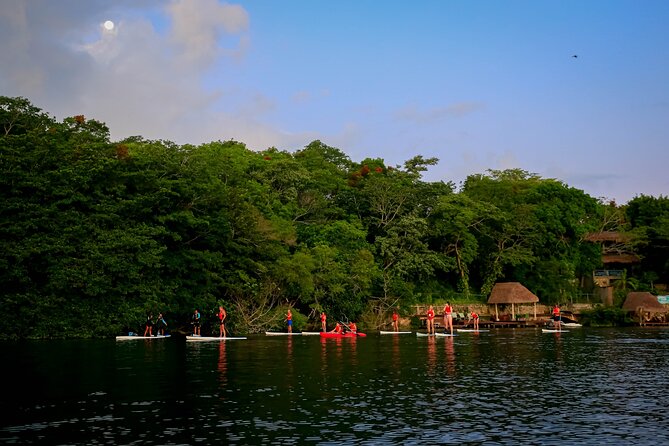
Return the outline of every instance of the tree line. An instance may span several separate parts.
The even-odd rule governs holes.
[[[414,303],[485,300],[497,281],[520,281],[546,303],[561,302],[589,288],[593,270],[601,266],[601,245],[585,240],[588,233],[611,229],[629,234],[629,248],[639,255],[641,262],[628,268],[625,285],[645,290],[669,281],[669,198],[638,196],[623,206],[601,201],[558,180],[549,179],[518,169],[471,174],[457,191],[453,182],[424,182],[422,174],[439,160],[418,155],[394,167],[375,157],[353,162],[343,151],[317,140],[294,153],[273,148],[255,152],[239,141],[216,141],[195,146],[136,136],[113,142],[106,124],[80,115],[58,121],[23,97],[0,97],[0,286],[0,338],[105,337],[137,330],[150,312],[165,314],[172,327],[184,325],[196,307],[206,315],[224,304],[234,331],[250,333],[281,327],[286,308],[292,308],[296,327],[316,324],[319,312],[358,321],[368,328],[381,327],[394,307],[407,312]]]

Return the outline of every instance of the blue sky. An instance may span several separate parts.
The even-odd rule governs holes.
[[[384,159],[388,165],[400,164],[418,154],[441,160],[425,174],[425,180],[461,182],[469,175],[492,169],[520,168],[547,178],[556,178],[597,198],[612,199],[621,204],[638,195],[666,196],[669,191],[669,25],[669,1],[536,1],[423,1],[411,2],[355,0],[327,1],[109,0],[15,0],[2,3],[0,22],[0,95],[24,96],[59,119],[79,113],[108,123],[115,140],[132,135],[196,144],[217,140],[235,139],[258,151],[272,146],[295,151],[316,138],[347,153],[356,162],[368,157]],[[102,26],[107,19],[116,24],[111,31]]]

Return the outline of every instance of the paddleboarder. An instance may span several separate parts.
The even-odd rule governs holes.
[[[292,314],[290,308],[287,311],[286,318],[288,333],[292,333]]]
[[[432,305],[430,305],[427,314],[426,323],[427,321],[427,330],[428,334],[435,334],[434,327],[434,319],[435,315],[434,310]]]
[[[398,332],[399,330],[399,317],[397,309],[396,308],[393,312],[392,319],[392,323],[393,331]]]
[[[321,328],[322,332],[326,332],[327,331],[326,327],[326,323],[327,317],[326,313],[323,311],[320,316],[321,324]]]
[[[144,337],[150,336],[154,336],[152,332],[154,323],[153,320],[153,316],[150,312],[147,316],[147,319],[145,325]]]
[[[191,324],[193,327],[193,335],[196,336],[200,336],[200,327],[201,317],[200,313],[198,309],[195,309],[194,312],[191,317]]]
[[[470,316],[473,321],[473,325],[474,329],[478,331],[479,329],[479,316],[476,312],[472,311],[470,314]]]
[[[155,334],[160,335],[165,335],[165,330],[167,326],[167,324],[162,313],[159,313],[158,317],[156,321],[157,333]]]
[[[220,328],[219,331],[219,337],[226,337],[227,333],[225,327],[225,321],[227,317],[227,313],[223,306],[219,306],[219,310],[217,314],[219,321]]]
[[[553,314],[554,328],[559,331],[561,331],[561,320],[560,309],[557,303],[555,305],[553,309]]]
[[[447,302],[443,310],[443,315],[444,325],[445,329],[449,329],[450,330],[450,334],[453,335],[453,328],[452,311],[453,309],[449,302]]]

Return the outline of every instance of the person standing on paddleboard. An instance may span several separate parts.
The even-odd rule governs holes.
[[[397,309],[396,308],[393,312],[392,319],[392,326],[394,331],[397,332],[399,331],[399,317]]]
[[[198,309],[195,309],[193,314],[191,317],[191,324],[193,327],[193,335],[196,336],[200,336],[200,328],[201,316]]]
[[[225,327],[225,321],[227,317],[227,313],[223,306],[219,306],[219,310],[217,314],[217,316],[219,320],[220,329],[219,330],[219,337],[226,337],[227,333]]]
[[[557,303],[554,307],[553,310],[553,314],[554,328],[559,331],[561,331],[561,322],[560,309]]]
[[[156,321],[157,335],[165,335],[165,330],[167,326],[167,324],[162,313],[159,313],[158,317]]]
[[[444,325],[445,329],[449,329],[450,330],[450,334],[453,335],[452,307],[448,301],[444,307],[443,313]]]
[[[326,325],[327,316],[325,312],[323,311],[320,316],[321,324],[321,328],[322,332],[326,332],[327,331],[326,327],[327,323]]]
[[[435,334],[434,327],[434,319],[435,315],[434,310],[432,305],[430,305],[428,310],[427,313],[427,330],[428,334],[432,334],[433,335]]]
[[[292,333],[292,314],[290,308],[287,311],[286,318],[288,333]]]
[[[154,336],[152,332],[154,323],[153,321],[153,317],[151,313],[147,314],[147,319],[145,325],[144,337],[150,336]]]

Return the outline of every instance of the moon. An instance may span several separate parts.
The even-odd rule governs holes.
[[[109,31],[113,30],[113,29],[115,25],[111,20],[106,20],[103,25],[106,30]]]

